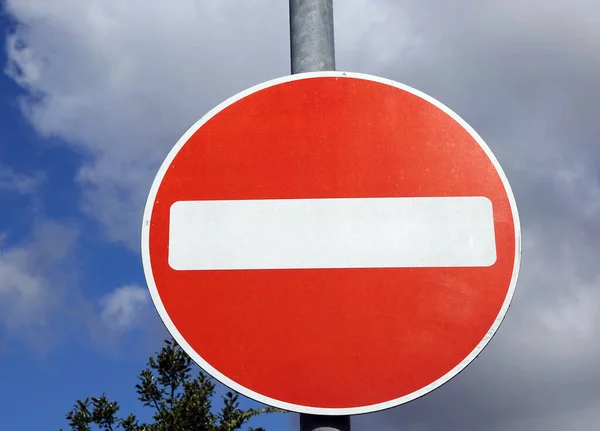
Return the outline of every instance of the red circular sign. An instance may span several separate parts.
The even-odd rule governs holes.
[[[376,411],[411,401],[448,381],[474,359],[496,331],[507,310],[515,288],[520,260],[520,229],[515,202],[506,177],[487,145],[463,120],[439,102],[411,88],[389,80],[361,74],[324,72],[289,76],[253,87],[221,104],[192,127],[168,154],[152,186],[143,220],[142,249],[145,274],[152,298],[167,328],[182,347],[205,370],[232,389],[264,403],[299,412],[319,414],[352,414]]]

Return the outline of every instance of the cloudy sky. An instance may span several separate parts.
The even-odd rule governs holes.
[[[287,1],[281,0],[209,1],[199,0],[3,0],[0,22],[4,44],[0,82],[0,368],[1,430],[55,429],[65,425],[64,414],[76,399],[105,392],[128,409],[137,408],[133,387],[136,375],[165,334],[147,294],[139,256],[140,221],[146,195],[159,163],[185,130],[217,103],[255,83],[289,74]],[[509,177],[520,210],[523,233],[523,258],[519,285],[506,321],[482,355],[457,377],[433,393],[399,408],[354,418],[353,430],[423,430],[589,431],[600,423],[600,268],[597,264],[600,232],[600,6],[593,0],[423,0],[336,0],[335,7],[337,69],[385,76],[426,92],[454,110],[477,130],[495,153]],[[280,416],[257,421],[273,429],[294,429],[296,417]]]

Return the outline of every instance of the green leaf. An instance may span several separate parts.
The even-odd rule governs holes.
[[[239,431],[252,418],[259,415],[284,411],[270,407],[244,410],[239,407],[239,394],[229,391],[223,397],[223,406],[218,412],[214,412],[212,401],[215,394],[215,383],[213,379],[202,372],[173,339],[166,340],[160,351],[148,359],[147,365],[138,376],[139,382],[134,387],[142,406],[153,411],[151,423],[139,423],[135,414],[130,413],[125,417],[118,417],[120,409],[118,402],[111,401],[104,395],[78,400],[66,416],[71,431],[90,431],[94,430],[115,431]],[[261,428],[250,428],[249,431],[266,431]]]

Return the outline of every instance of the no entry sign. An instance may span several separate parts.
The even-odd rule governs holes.
[[[168,330],[191,357],[210,374],[238,392],[262,402],[297,412],[334,415],[365,413],[396,406],[425,394],[452,378],[479,354],[501,323],[514,292],[520,260],[520,229],[515,201],[503,171],[485,142],[456,114],[432,98],[399,83],[367,75],[336,72],[298,74],[262,84],[234,96],[207,114],[180,139],[160,168],[149,194],[143,221],[142,250],[145,275],[155,305]]]

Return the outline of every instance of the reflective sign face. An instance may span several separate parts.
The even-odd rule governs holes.
[[[515,202],[505,175],[487,145],[462,119],[439,102],[407,86],[374,76],[335,72],[293,75],[254,87],[221,104],[192,127],[168,154],[152,186],[144,215],[142,241],[144,269],[152,298],[165,324],[180,345],[203,369],[234,390],[259,401],[296,412],[339,415],[371,412],[405,403],[436,388],[460,372],[486,345],[502,321],[514,292],[520,260],[520,229]]]

